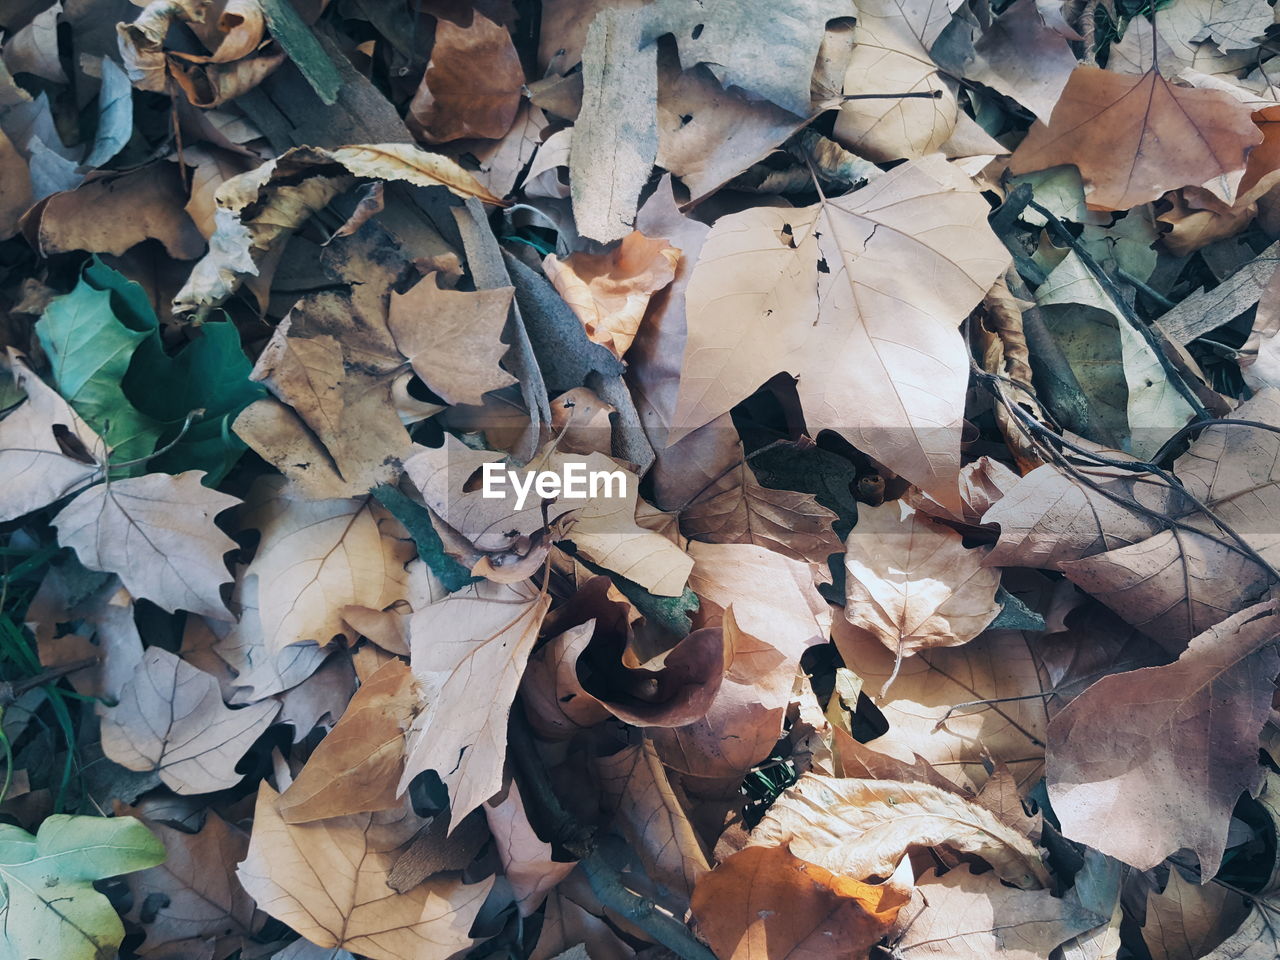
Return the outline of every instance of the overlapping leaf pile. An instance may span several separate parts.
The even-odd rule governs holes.
[[[0,8],[0,482],[0,832],[0,957],[47,960],[278,960],[942,958],[1268,960],[1280,955],[1280,270],[1280,105],[1272,7],[1262,1],[705,0],[151,0],[36,1]],[[580,472],[585,493],[543,481]]]

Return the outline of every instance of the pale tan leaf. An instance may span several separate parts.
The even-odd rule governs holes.
[[[1103,677],[1055,716],[1049,728],[1048,792],[1065,834],[1140,869],[1149,869],[1183,847],[1195,851],[1204,877],[1216,874],[1225,845],[1231,811],[1242,792],[1260,787],[1263,770],[1258,764],[1258,736],[1269,714],[1280,657],[1275,645],[1280,628],[1275,601],[1249,608],[1195,638],[1176,663]]]
[[[26,399],[0,420],[0,473],[5,479],[5,490],[0,505],[0,522],[10,521],[54,502],[100,472],[97,461],[106,458],[105,444],[58,393],[43,382],[30,370],[21,354],[9,347],[6,362],[0,362],[0,376],[11,377],[17,388],[26,394]],[[65,447],[58,439],[55,429],[66,430],[74,445]],[[75,457],[77,445],[83,453]]]
[[[1146,918],[1142,928],[1142,936],[1153,960],[1198,960],[1223,941],[1231,930],[1239,925],[1246,910],[1245,901],[1237,894],[1216,884],[1200,884],[1187,881],[1176,868],[1170,868],[1167,883],[1162,891],[1149,890],[1146,903]]]
[[[320,947],[348,949],[375,960],[442,960],[473,945],[469,930],[492,885],[492,879],[466,886],[455,873],[432,878],[403,894],[390,890],[385,879],[399,849],[411,839],[421,822],[406,810],[338,817],[310,824],[287,825],[275,811],[278,794],[265,782],[260,785],[248,856],[237,871],[241,884],[263,909]]]
[[[342,615],[344,607],[361,606],[380,611],[405,597],[407,578],[405,566],[415,553],[412,543],[398,538],[399,527],[372,499],[303,501],[280,477],[260,480],[251,496],[251,511],[245,523],[262,531],[257,552],[245,575],[259,577],[259,611],[267,649],[276,653],[295,643],[313,642],[325,647],[337,636],[352,636]]]
[[[1050,877],[1037,851],[1024,836],[1002,824],[990,811],[953,793],[925,784],[831,778],[809,773],[781,794],[751,836],[752,845],[787,845],[797,857],[855,879],[891,876],[910,848],[936,847],[985,859],[1001,879],[1024,890],[1047,886]]]
[[[960,533],[935,523],[898,500],[876,507],[860,506],[857,524],[846,540],[846,618],[856,629],[866,630],[897,655],[906,656],[931,647],[961,645],[975,638],[1001,610],[995,596],[1000,584],[999,570],[984,565],[983,552],[964,548]]]
[[[552,846],[540,838],[529,821],[519,789],[514,781],[509,787],[506,795],[499,803],[489,802],[482,807],[495,843],[504,873],[514,892],[518,911],[522,917],[530,916],[540,908],[548,893],[575,868],[577,861],[554,861]]]
[[[1249,149],[1262,142],[1262,135],[1252,123],[1250,109],[1222,92],[1175,87],[1154,69],[1139,75],[1119,74],[1082,64],[1074,70],[1046,125],[1036,123],[1009,162],[1012,173],[1025,173],[1063,164],[1076,164],[1085,182],[1087,202],[1096,209],[1124,210],[1159,198],[1167,191],[1190,185],[1203,187],[1228,204],[1233,202]]]
[[[397,805],[396,788],[404,760],[405,734],[416,706],[413,675],[406,663],[392,658],[363,683],[330,733],[318,745],[292,784],[282,794],[276,808],[285,823],[305,823],[331,817],[389,809]]]
[[[336,433],[340,429],[345,397],[340,387],[344,377],[343,352],[335,337],[325,335],[309,338],[290,336],[291,320],[287,316],[276,328],[255,364],[250,379],[262,383],[281,401],[290,405],[307,426],[322,438]]]
[[[237,546],[213,523],[216,515],[241,502],[236,498],[201,485],[202,471],[188,471],[178,475],[154,474],[111,481],[84,491],[53,519],[62,545],[74,548],[81,562],[91,569],[115,572],[133,596],[148,599],[170,612],[185,610],[216,619],[231,619],[218,590],[231,578],[222,557]]]
[[[234,767],[279,711],[279,704],[267,700],[235,711],[224,706],[215,679],[161,648],[153,646],[147,650],[118,704],[103,711],[102,728],[103,752],[111,759],[132,771],[157,771],[162,782],[179,794],[210,793],[237,785],[243,777]]]
[[[968,373],[967,351],[956,326],[1007,266],[1008,255],[986,224],[987,206],[970,181],[939,158],[906,163],[853,194],[797,210],[758,208],[720,218],[707,239],[687,291],[689,330],[676,421],[681,436],[724,413],[780,371],[799,377],[797,388],[810,432],[831,428],[950,508],[958,509],[959,438]],[[856,372],[842,358],[859,356]]]
[[[916,885],[928,905],[914,914],[897,946],[908,957],[929,957],[941,960],[986,960],[995,956],[1012,960],[1044,960],[1060,944],[1098,924],[1099,918],[1078,905],[1037,890],[1015,890],[1001,884],[993,873],[973,874],[968,866],[959,866],[940,877],[933,871],[925,874]]]
[[[516,379],[498,366],[509,345],[501,340],[514,290],[509,287],[468,292],[440,289],[434,271],[404,293],[392,292],[387,323],[398,349],[410,360],[414,370],[431,389],[448,403],[482,404],[484,393],[516,383]]]
[[[467,587],[415,613],[411,621],[411,666],[422,687],[424,707],[411,733],[400,790],[406,789],[410,780],[423,770],[434,769],[449,789],[452,826],[501,790],[509,711],[551,599],[527,583],[497,584],[487,581]]]

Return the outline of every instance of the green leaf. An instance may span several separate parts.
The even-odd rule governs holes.
[[[415,502],[393,485],[383,484],[372,489],[371,493],[406,529],[415,542],[419,556],[447,590],[452,593],[483,578],[470,576],[468,570],[445,552],[443,542],[432,524],[430,514],[427,508]]]
[[[343,81],[337,69],[306,23],[287,0],[263,0],[262,6],[272,37],[277,40],[323,103],[330,105],[336,103],[339,90]]]
[[[113,312],[110,293],[92,288],[83,278],[71,293],[52,300],[36,325],[36,334],[51,363],[54,386],[88,424],[106,440],[117,461],[140,459],[152,452],[162,429],[158,422],[136,410],[125,395],[121,382],[140,343],[154,334],[128,329]]]
[[[108,899],[92,887],[94,881],[155,866],[165,861],[164,845],[139,821],[131,817],[114,818],[56,815],[46,818],[35,837],[15,826],[0,824],[0,929],[0,960],[105,960],[115,955],[124,934],[122,923]]]
[[[205,471],[204,485],[216,486],[248,447],[231,430],[231,424],[244,408],[267,393],[262,386],[248,379],[253,367],[242,348],[239,333],[230,321],[208,322],[193,330],[193,339],[173,357],[164,352],[156,316],[144,289],[95,257],[85,269],[84,278],[93,288],[110,294],[113,313],[130,329],[148,334],[139,344],[123,380],[124,393],[137,410],[163,424],[162,445],[174,439],[191,410],[204,409],[204,417],[194,422],[175,446],[148,464],[152,471],[179,473],[194,469]]]

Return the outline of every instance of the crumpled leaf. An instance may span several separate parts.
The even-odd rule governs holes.
[[[1243,790],[1254,791],[1261,784],[1263,770],[1258,764],[1258,735],[1269,714],[1280,657],[1275,645],[1280,629],[1274,601],[1246,609],[1195,638],[1176,663],[1131,671],[1099,680],[1055,717],[1049,727],[1048,790],[1066,835],[1141,869],[1149,869],[1182,847],[1195,851],[1206,879],[1218,873],[1231,811]]]
[[[926,784],[834,778],[808,773],[779,796],[750,837],[753,845],[787,845],[796,857],[855,879],[891,876],[911,847],[942,847],[955,853],[977,856],[988,862],[1001,879],[1025,891],[1047,886],[1048,873],[1038,853],[1025,837],[1000,822],[990,811],[957,795]]]
[[[1120,74],[1085,65],[1074,70],[1047,125],[1035,124],[1010,161],[1010,171],[1020,174],[1068,163],[1078,166],[1086,186],[1086,200],[1093,209],[1124,210],[1156,199],[1169,190],[1189,185],[1201,186],[1229,205],[1234,199],[1249,149],[1262,142],[1262,135],[1251,121],[1249,108],[1222,92],[1175,87],[1154,69],[1139,75]],[[1135,158],[1132,164],[1115,162],[1119,156]]]
[[[155,474],[110,481],[84,491],[52,519],[61,545],[74,548],[82,564],[91,569],[116,573],[134,596],[148,599],[170,612],[185,610],[216,619],[231,618],[220,596],[220,586],[231,579],[222,557],[237,545],[214,524],[215,516],[241,502],[236,498],[201,485],[202,472],[190,471],[179,475]]]
[[[910,892],[892,884],[879,885],[857,881],[795,857],[783,846],[750,846],[727,858],[700,881],[694,895],[693,912],[699,933],[723,960],[797,960],[829,956],[864,957],[871,948],[889,932]]]
[[[308,824],[288,825],[276,812],[277,793],[265,782],[260,785],[249,852],[236,873],[245,890],[269,913],[321,948],[347,948],[375,960],[442,960],[472,945],[469,930],[492,885],[492,879],[465,886],[456,874],[443,874],[427,880],[406,893],[394,893],[385,880],[400,848],[412,838],[422,821],[402,808],[380,814],[361,813]]]
[[[964,548],[961,535],[928,519],[901,501],[860,508],[858,523],[847,539],[845,616],[856,630],[866,630],[897,655],[904,656],[937,646],[957,646],[973,640],[1001,610],[996,598],[1000,578],[998,570],[984,565],[982,552]]]
[[[672,282],[681,252],[662,239],[652,238],[634,230],[622,238],[617,248],[605,254],[575,252],[562,262],[553,253],[545,258],[543,266],[548,277],[585,327],[589,339],[606,347],[620,359],[632,344],[652,295]]]
[[[124,928],[110,901],[92,887],[95,881],[152,867],[165,860],[164,845],[141,822],[131,817],[105,818],[56,814],[44,819],[35,837],[15,825],[0,825],[0,876],[3,880],[3,893],[0,897],[0,916],[5,932],[5,953],[10,957],[56,957],[60,960],[96,960],[115,953],[124,936]]]
[[[758,208],[720,218],[704,245],[687,292],[689,330],[676,419],[681,436],[724,413],[781,370],[794,375],[810,432],[833,428],[871,456],[949,506],[958,506],[959,435],[969,363],[956,325],[1005,268],[1008,256],[986,224],[986,203],[939,158],[906,163],[853,194],[798,210]],[[847,354],[861,357],[856,374],[838,359]],[[922,272],[932,277],[928,287],[915,281]]]
[[[224,706],[215,679],[158,646],[146,651],[119,703],[102,711],[102,748],[108,757],[128,769],[138,771],[157,771],[162,782],[180,795],[210,793],[237,785],[243,777],[234,767],[279,711],[279,704],[269,699],[235,711]]]

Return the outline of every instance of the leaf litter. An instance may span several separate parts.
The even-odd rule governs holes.
[[[1262,0],[1032,2],[565,0],[159,0],[32,3],[0,9],[0,859],[0,956],[14,960],[411,960],[456,958],[1214,960],[1280,957],[1280,378],[1276,371],[1280,159],[1273,10]]]

